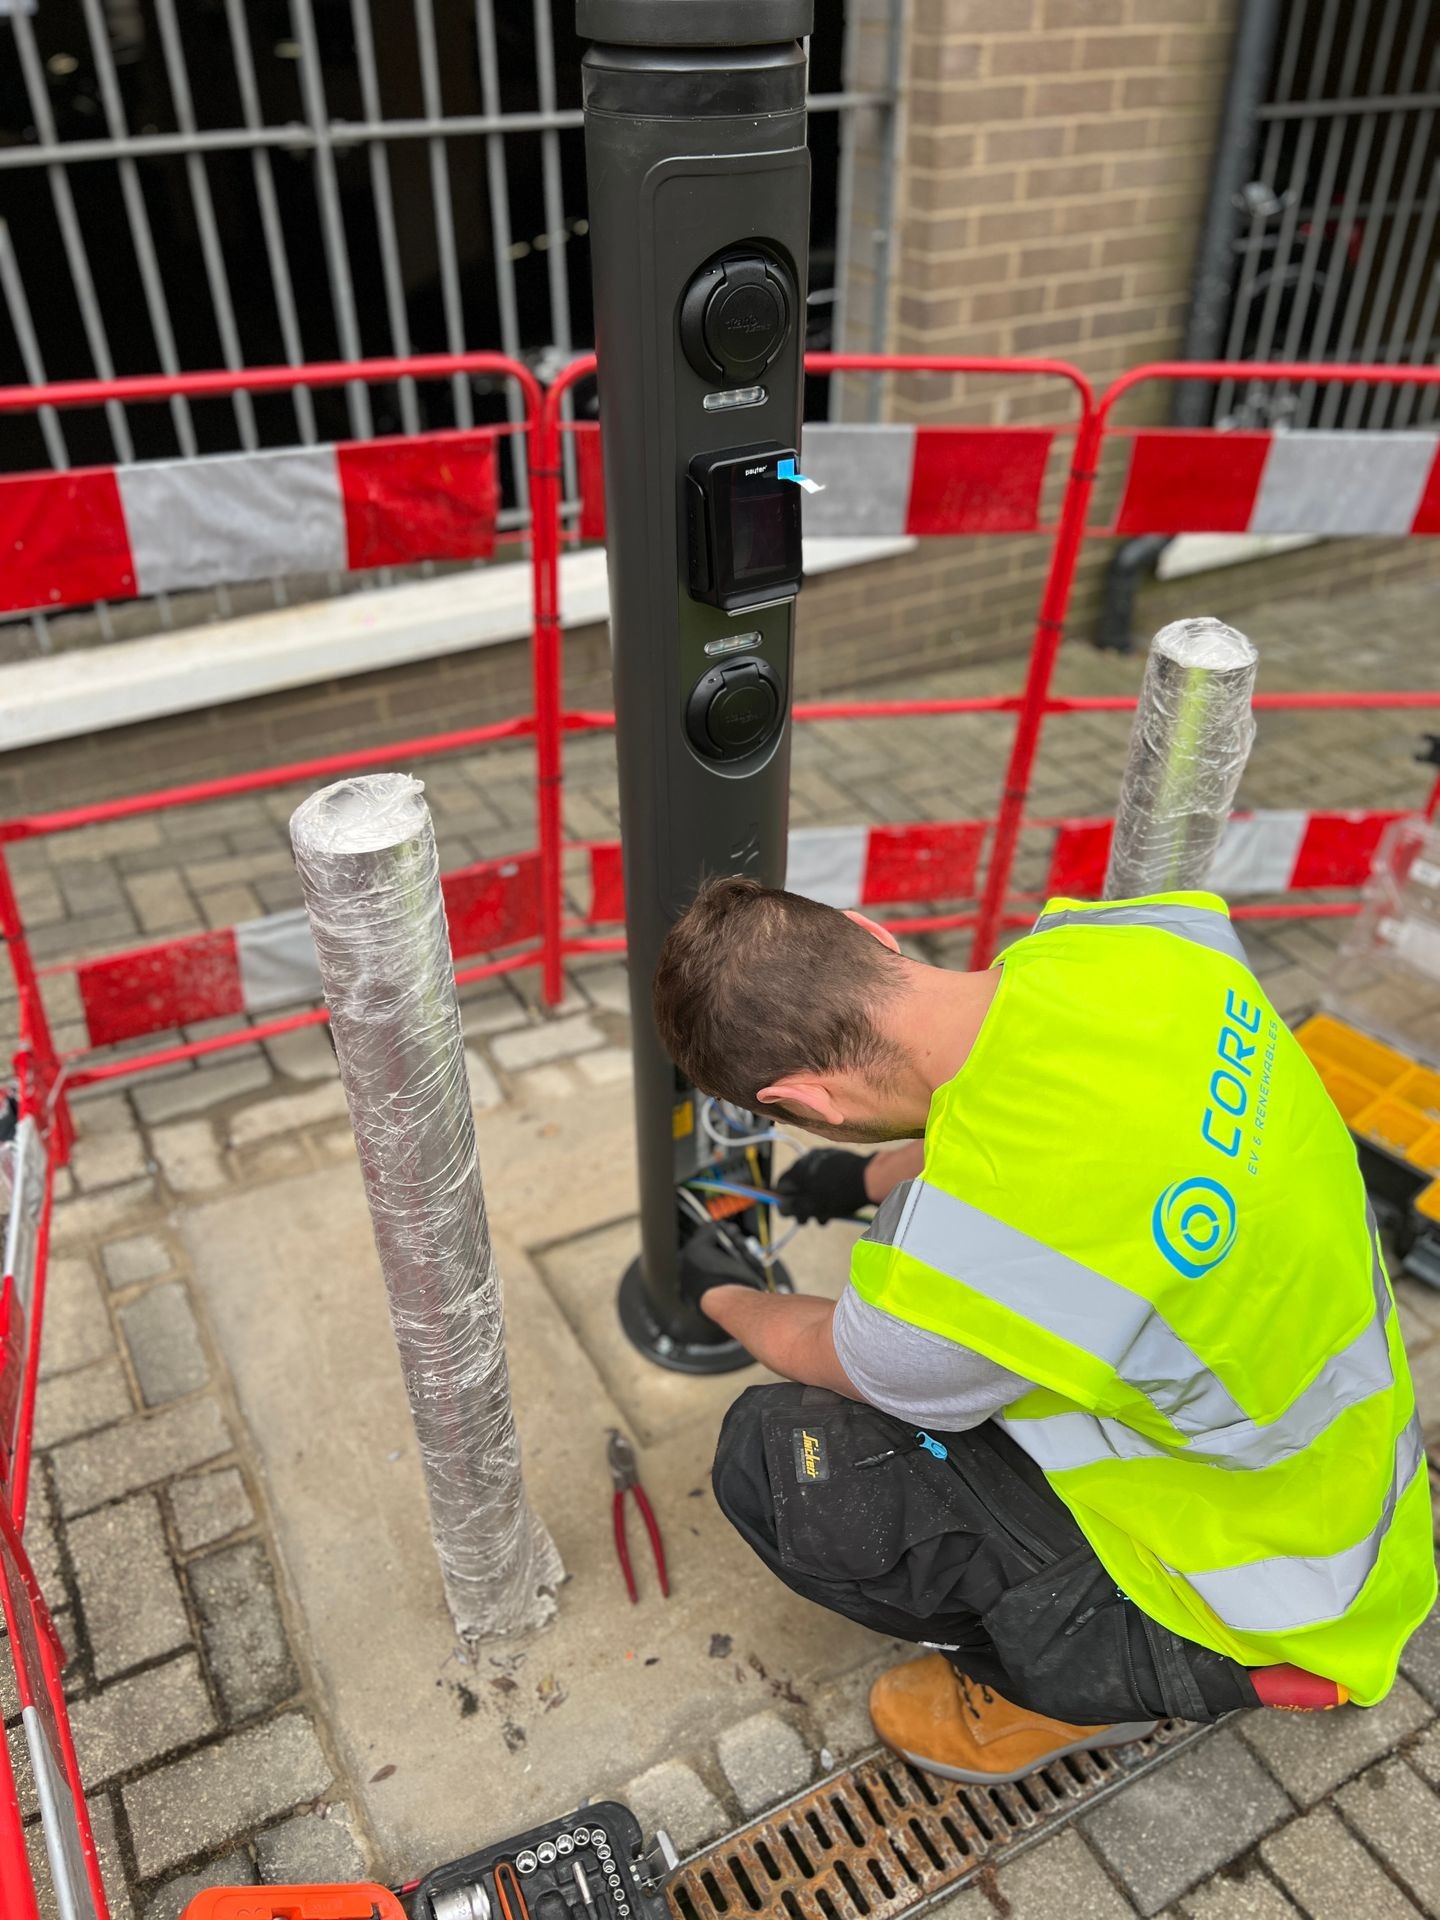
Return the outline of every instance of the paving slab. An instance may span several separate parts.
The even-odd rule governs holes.
[[[185,1746],[215,1730],[216,1720],[195,1655],[187,1654],[119,1681],[70,1706],[70,1721],[83,1781],[93,1787]]]
[[[43,1449],[120,1420],[134,1411],[128,1382],[118,1359],[107,1358],[73,1372],[52,1375],[41,1384],[36,1401],[35,1446]]]
[[[1262,1859],[1313,1920],[1352,1920],[1362,1914],[1366,1920],[1416,1920],[1417,1910],[1330,1808],[1320,1807],[1271,1836],[1262,1847]]]
[[[119,1496],[203,1464],[230,1450],[231,1438],[218,1404],[207,1396],[171,1406],[57,1447],[52,1456],[62,1511],[68,1515],[83,1512]]]
[[[201,1389],[208,1381],[209,1369],[185,1286],[177,1281],[151,1288],[118,1308],[119,1317],[144,1402],[149,1406],[159,1406]]]
[[[346,1883],[366,1878],[363,1852],[341,1809],[331,1808],[325,1811],[299,1815],[256,1836],[256,1851],[262,1882],[273,1885]]]
[[[182,1550],[191,1551],[209,1545],[252,1523],[254,1511],[239,1468],[228,1467],[174,1481],[169,1490],[169,1501],[176,1535]]]
[[[1008,1920],[1060,1920],[1060,1916],[1084,1916],[1084,1920],[1131,1920],[1136,1910],[1116,1887],[1078,1832],[1070,1828],[1037,1846],[997,1873],[994,1883],[997,1911],[1008,1916]]]
[[[1401,1741],[1430,1719],[1431,1710],[1424,1698],[1402,1679],[1376,1707],[1363,1709],[1351,1706],[1313,1715],[1264,1710],[1246,1715],[1238,1731],[1300,1806],[1311,1806],[1343,1781],[1372,1762],[1393,1752]]]
[[[210,1670],[229,1719],[237,1722],[284,1701],[297,1690],[298,1681],[281,1613],[274,1577],[263,1544],[249,1539],[189,1562],[186,1576],[199,1616]]]
[[[815,1770],[812,1755],[800,1731],[773,1710],[765,1710],[721,1731],[717,1744],[717,1757],[733,1795],[744,1813],[753,1816],[806,1788]]]
[[[1142,1915],[1155,1915],[1199,1881],[1234,1859],[1290,1814],[1292,1804],[1231,1731],[1222,1729],[1134,1782],[1082,1821],[1084,1832],[1125,1887]]]
[[[633,1222],[587,1240],[575,1259],[552,1239],[632,1205],[629,1116],[614,1114],[614,1153],[596,1153],[593,1117],[568,1102],[522,1115],[512,1107],[476,1119],[505,1291],[511,1366],[531,1497],[558,1543],[569,1576],[555,1626],[537,1635],[480,1649],[477,1666],[465,1665],[442,1599],[418,1461],[357,1169],[341,1165],[267,1189],[263,1207],[244,1194],[187,1213],[182,1226],[206,1312],[263,1462],[282,1560],[326,1700],[349,1797],[379,1842],[378,1873],[399,1878],[474,1846],[475,1806],[444,1784],[462,1776],[486,1780],[486,1830],[500,1831],[607,1789],[677,1754],[706,1749],[722,1729],[776,1703],[791,1704],[885,1650],[887,1643],[784,1592],[725,1523],[708,1494],[708,1468],[722,1411],[755,1371],[700,1382],[657,1370],[627,1348],[614,1313],[614,1287],[635,1246]],[[612,1424],[626,1424],[642,1448],[642,1473],[665,1535],[674,1592],[660,1602],[639,1540],[640,1607],[629,1606],[615,1561],[603,1437]],[[839,1285],[846,1243],[816,1234],[822,1262]],[[543,1271],[516,1242],[549,1238]],[[711,1658],[715,1635],[730,1636],[732,1658]],[[356,1542],[364,1542],[364,1579],[356,1578]]]
[[[1342,1790],[1337,1801],[1347,1820],[1429,1914],[1440,1912],[1440,1799],[1403,1761],[1395,1761],[1372,1769]]]
[[[1219,1876],[1188,1896],[1180,1904],[1178,1911],[1187,1920],[1294,1920],[1301,1910],[1258,1868],[1241,1874]]]
[[[102,1249],[102,1267],[112,1288],[122,1288],[167,1275],[173,1268],[173,1255],[168,1245],[156,1235],[142,1235],[111,1242]]]
[[[330,1780],[330,1767],[308,1719],[296,1712],[228,1737],[127,1785],[122,1791],[141,1879],[152,1877],[317,1796]]]
[[[155,1496],[146,1492],[79,1519],[68,1528],[68,1538],[97,1678],[103,1679],[182,1646],[190,1640],[189,1619],[171,1561]]]

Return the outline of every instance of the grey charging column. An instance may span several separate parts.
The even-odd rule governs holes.
[[[707,1145],[697,1099],[665,1056],[654,1030],[649,991],[663,935],[705,875],[739,873],[783,884],[787,822],[794,597],[800,586],[800,487],[793,481],[800,428],[809,197],[804,36],[812,29],[813,0],[578,0],[578,32],[594,43],[584,59],[585,131],[602,436],[640,1168],[641,1256],[622,1281],[620,1311],[629,1338],[662,1365],[700,1373],[746,1364],[746,1355],[680,1297],[687,1215],[675,1187],[715,1154]]]

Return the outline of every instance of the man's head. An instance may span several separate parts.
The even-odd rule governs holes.
[[[769,1111],[833,1139],[889,1140],[917,1131],[913,1092],[905,1086],[907,1057],[889,1027],[918,967],[904,958],[888,931],[865,919],[753,881],[721,877],[706,883],[665,939],[654,982],[654,1007],[660,1036],[675,1061],[700,1090],[752,1111]]]

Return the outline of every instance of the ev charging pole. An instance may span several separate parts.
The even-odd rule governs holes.
[[[743,874],[781,885],[785,874],[794,603],[801,580],[799,462],[809,202],[804,36],[812,29],[813,0],[578,0],[577,31],[593,43],[583,62],[590,235],[606,488],[608,561],[639,1146],[642,1254],[621,1282],[620,1314],[629,1338],[658,1363],[685,1372],[715,1372],[746,1364],[746,1354],[680,1297],[688,1229],[675,1187],[717,1156],[701,1124],[699,1101],[662,1052],[650,1010],[651,979],[666,931],[706,875]]]

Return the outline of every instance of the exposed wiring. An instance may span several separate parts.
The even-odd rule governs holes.
[[[747,1132],[731,1125],[728,1131],[721,1132],[716,1125],[717,1113],[728,1121],[730,1112],[740,1112],[711,1096],[703,1101],[700,1108],[700,1126],[712,1143],[730,1149],[754,1146],[782,1140],[786,1137],[772,1126],[760,1131]]]
[[[710,1191],[742,1196],[752,1201],[774,1206],[780,1197],[773,1191],[715,1178],[700,1177],[686,1182],[685,1186],[694,1191]]]
[[[757,1226],[762,1247],[768,1248],[772,1237],[770,1226],[770,1209],[763,1207],[757,1210]],[[758,1191],[763,1185],[763,1176],[760,1163],[759,1150],[753,1146],[746,1149],[746,1160]]]

